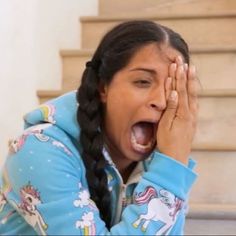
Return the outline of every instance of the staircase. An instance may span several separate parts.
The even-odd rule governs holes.
[[[62,89],[58,91],[37,91],[41,103],[47,100],[60,95],[67,91],[76,89],[80,82],[80,78],[86,62],[91,58],[94,50],[103,34],[111,27],[125,20],[134,19],[150,19],[170,27],[182,34],[189,44],[193,63],[196,65],[203,89],[199,96],[200,104],[199,125],[193,147],[193,157],[197,160],[198,164],[196,169],[199,174],[199,178],[192,191],[185,233],[197,235],[216,234],[236,234],[236,190],[235,186],[236,178],[236,74],[236,0],[128,0],[124,1],[112,0],[99,0],[99,16],[83,17],[80,20],[82,28],[82,49],[64,50],[60,52],[63,62]]]

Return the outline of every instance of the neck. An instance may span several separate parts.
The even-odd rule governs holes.
[[[131,160],[129,160],[118,150],[106,139],[105,138],[106,148],[111,158],[119,172],[123,180],[123,183],[126,183],[130,175],[135,167],[137,163]]]
[[[137,164],[137,162],[132,162],[128,167],[122,170],[122,173],[119,169],[119,171],[122,177],[124,185],[126,183],[127,183],[128,180],[130,176]]]

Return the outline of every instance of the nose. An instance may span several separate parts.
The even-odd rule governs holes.
[[[153,90],[150,94],[148,103],[148,107],[157,111],[161,111],[165,110],[165,109],[167,105],[166,96],[164,88],[160,88]]]

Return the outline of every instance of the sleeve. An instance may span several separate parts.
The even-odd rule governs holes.
[[[10,191],[8,196],[8,200],[11,204],[24,218],[27,223],[40,235],[147,235],[176,234],[182,233],[183,221],[182,207],[184,202],[196,176],[190,169],[171,159],[159,153],[155,153],[154,157],[147,172],[143,176],[136,188],[134,194],[134,203],[126,207],[123,212],[121,221],[108,230],[99,215],[99,211],[94,202],[90,199],[85,178],[85,171],[80,158],[79,154],[72,153],[65,145],[55,139],[50,137],[40,140],[34,135],[29,135],[21,149],[15,154],[8,158],[6,169],[7,180]]]

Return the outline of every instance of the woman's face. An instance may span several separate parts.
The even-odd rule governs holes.
[[[135,161],[139,161],[147,158],[156,146],[156,132],[159,121],[167,104],[165,90],[165,83],[168,76],[170,65],[180,53],[174,49],[166,45],[158,45],[153,43],[139,49],[131,59],[127,66],[115,74],[110,84],[101,88],[100,93],[102,101],[104,105],[104,122],[105,142],[112,159],[119,169],[125,168]]]

